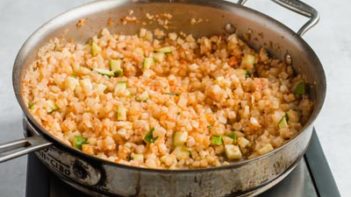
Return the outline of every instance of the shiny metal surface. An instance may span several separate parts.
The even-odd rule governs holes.
[[[52,145],[52,143],[46,140],[37,134],[36,136],[28,137],[24,139],[14,140],[16,141],[9,142],[2,144],[0,144],[0,163],[10,160],[29,153],[38,150],[48,147]]]
[[[14,158],[27,154],[34,151],[42,149],[51,145],[52,143],[45,140],[42,137],[38,136],[33,136],[35,137],[31,137],[24,139],[22,139],[3,144],[0,145],[0,163],[3,162],[7,161]]]
[[[40,150],[36,154],[43,162],[46,166],[52,170],[57,174],[69,179],[73,180],[84,186],[89,186],[96,185],[100,181],[101,177],[101,173],[99,167],[90,165],[89,163],[63,151],[53,146],[49,148]]]
[[[311,197],[318,197],[318,194],[314,187],[312,179],[310,174],[306,165],[306,161],[303,159],[294,166],[275,180],[261,188],[252,192],[253,193],[242,195],[245,196],[255,196],[259,195],[261,197],[278,197],[282,196],[287,197],[294,197],[298,196]],[[90,190],[86,188],[68,181],[64,182],[79,191],[92,196],[96,196],[105,197],[105,196]],[[66,192],[60,192],[58,188],[55,188],[55,192],[51,193],[50,197],[58,197],[66,194]]]
[[[50,21],[35,32],[26,42],[17,56],[13,73],[13,84],[17,98],[32,128],[26,128],[54,143],[51,147],[37,152],[43,162],[55,173],[67,181],[83,186],[102,194],[116,194],[126,196],[203,196],[248,195],[258,193],[293,167],[302,156],[306,149],[312,133],[312,123],[318,114],[323,104],[326,90],[326,82],[322,66],[312,49],[303,41],[299,35],[277,21],[267,16],[243,6],[221,1],[188,0],[160,1],[109,1],[99,1],[85,5],[67,12]],[[98,32],[107,25],[107,20],[112,20],[116,23],[108,29],[113,32],[118,32],[127,34],[135,33],[142,27],[153,29],[158,24],[151,24],[144,26],[137,24],[123,25],[119,23],[120,19],[128,14],[129,10],[134,10],[134,15],[145,21],[145,13],[156,13],[165,12],[173,14],[172,27],[169,31],[175,31],[180,30],[186,33],[191,33],[195,36],[225,33],[225,27],[229,24],[234,26],[238,34],[245,38],[254,48],[266,47],[273,56],[283,59],[288,53],[296,70],[303,74],[306,80],[311,86],[311,93],[315,101],[315,106],[312,116],[299,135],[283,146],[263,156],[253,159],[234,163],[230,165],[221,167],[195,170],[163,170],[143,169],[117,164],[99,159],[85,154],[60,143],[40,126],[31,115],[21,97],[21,81],[24,69],[33,61],[38,50],[45,42],[54,37],[60,36],[82,42]],[[72,165],[74,161],[86,163],[91,167],[85,173],[95,173],[89,170],[101,172],[98,182],[80,177],[79,173],[75,174]],[[190,18],[200,18],[207,19],[207,23],[201,23],[194,26],[189,24]],[[76,23],[84,17],[87,21],[85,26],[77,28]],[[61,165],[56,169],[53,160],[61,161]],[[50,159],[46,159],[45,153],[55,156]],[[74,159],[66,160],[64,158],[69,157]]]
[[[314,8],[299,0],[271,0],[274,2],[286,8],[304,16],[310,18],[308,22],[303,25],[297,32],[298,35],[303,36],[305,33],[319,22],[319,15],[318,11],[314,9]],[[247,0],[239,0],[238,3],[239,4],[243,5],[245,4]]]
[[[76,185],[74,185],[70,182],[64,182],[55,175],[49,172],[43,164],[39,161],[35,155],[30,154],[28,160],[27,191],[25,197],[75,197],[77,196],[82,197],[93,196],[102,196],[94,191],[90,191],[83,187]],[[308,197],[317,197],[318,195],[312,179],[314,178],[310,173],[306,164],[306,160],[302,159],[298,164],[294,170],[283,180],[275,186],[267,191],[258,196],[261,197],[294,197],[299,196]]]
[[[299,0],[272,0],[282,6],[295,12],[302,15],[310,18],[309,21],[300,28],[297,33],[298,34],[301,36],[318,23],[320,16],[319,18],[319,13],[314,8]]]
[[[308,169],[305,159],[302,159],[288,177],[284,179],[281,183],[277,184],[274,188],[263,194],[259,196],[262,197],[269,197],[276,196],[282,197],[280,196],[289,197],[295,197],[299,196],[308,197],[318,197],[318,194],[315,187],[313,182],[312,177]]]
[[[290,171],[281,176],[279,181],[277,180],[279,183],[272,184],[260,189],[267,192],[260,194],[259,197],[282,197],[280,196],[289,197],[295,197],[299,196],[308,197],[318,197],[318,194],[316,190],[310,173],[306,164],[305,158],[304,160],[303,158],[291,172]],[[69,182],[65,182],[65,183],[82,192],[86,194],[89,194],[93,196],[101,196],[101,194],[89,190],[76,184]],[[67,192],[61,190],[65,185],[54,186],[55,190],[50,193],[50,197],[59,197],[67,194]],[[59,181],[55,181],[54,184],[61,184],[57,182]],[[262,192],[257,191],[258,194]],[[255,195],[254,193],[250,195]]]
[[[245,4],[247,0],[239,0],[237,3],[241,5],[244,5]]]
[[[294,197],[296,196],[303,197],[332,196],[339,197],[340,195],[336,186],[319,142],[316,132],[315,130],[312,135],[311,142],[304,157],[297,165],[289,175],[272,188],[261,194],[260,197]],[[43,165],[34,154],[30,154],[28,158],[28,164],[26,197],[62,197],[60,196],[71,197],[78,196],[83,197],[87,197],[88,195],[93,196],[101,196],[101,195],[84,187],[60,180]],[[279,179],[284,177],[282,175]]]

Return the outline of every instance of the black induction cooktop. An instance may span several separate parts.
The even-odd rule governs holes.
[[[320,197],[338,197],[340,195],[329,167],[315,131],[314,130],[309,148],[306,153],[295,169],[280,183],[269,190],[260,195],[262,197]],[[34,154],[30,154],[28,158],[27,173],[26,197],[84,197],[89,195],[82,193],[68,185],[54,175],[38,160]]]

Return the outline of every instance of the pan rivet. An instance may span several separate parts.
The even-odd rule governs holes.
[[[289,65],[293,64],[292,63],[292,58],[290,54],[288,52],[285,56],[285,63]]]
[[[229,23],[225,25],[225,31],[228,33],[235,33],[236,29],[232,24]]]
[[[83,180],[87,178],[88,177],[88,173],[83,163],[77,160],[76,160],[73,165],[73,174],[78,178]]]

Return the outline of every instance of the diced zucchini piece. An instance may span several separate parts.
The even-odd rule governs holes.
[[[234,131],[230,133],[229,132],[228,137],[229,137],[233,139],[234,143],[238,142],[237,141],[237,136],[235,132]]]
[[[223,84],[225,79],[224,78],[223,76],[218,76],[220,77],[216,77],[215,82],[216,84],[221,85]]]
[[[172,53],[173,52],[173,48],[169,46],[170,47],[164,47],[157,50],[159,52],[168,54],[166,53]]]
[[[119,90],[123,90],[127,89],[127,82],[125,81],[121,81],[117,82],[116,88]]]
[[[59,110],[59,106],[58,108],[57,104],[53,104],[49,110],[47,111],[49,115],[50,114],[54,112]]]
[[[244,66],[248,66],[252,67],[256,62],[256,57],[253,55],[249,54],[245,54],[243,58],[242,59],[241,65]]]
[[[127,110],[124,106],[120,105],[119,107],[118,105],[117,112],[117,120],[122,121],[127,119]]]
[[[77,73],[73,72],[71,75],[71,77],[76,78],[78,77]]]
[[[245,78],[250,78],[251,76],[251,72],[247,70],[245,72]]]
[[[222,76],[218,76],[220,77],[216,77],[215,82],[215,84],[219,85],[221,88],[228,88],[230,86],[231,82],[229,79]]]
[[[101,83],[99,84],[98,84],[95,90],[96,90],[96,92],[100,93],[104,93],[105,89],[106,91],[107,86]]]
[[[305,85],[304,81],[302,81],[298,82],[295,86],[294,90],[294,94],[297,96],[301,96],[301,95],[305,94]]]
[[[154,63],[154,59],[150,57],[148,57],[144,59],[143,66],[143,70],[150,69],[151,67]]]
[[[138,48],[134,49],[133,53],[135,56],[142,57],[144,56],[144,50],[141,48]]]
[[[105,76],[112,77],[115,75],[114,72],[111,71],[106,69],[99,68],[95,68],[94,71],[100,74]]]
[[[153,55],[154,59],[158,62],[163,62],[165,58],[165,53],[159,52],[157,53],[156,53]]]
[[[127,88],[127,82],[125,81],[121,81],[117,82],[117,83],[114,89],[114,93],[118,95],[119,96],[130,96],[130,93],[128,89]]]
[[[144,160],[144,155],[142,154],[132,154],[131,156],[134,161],[136,161],[143,162]]]
[[[173,152],[177,159],[180,160],[188,159],[190,156],[190,152],[186,147],[182,146],[179,146],[175,148]]]
[[[223,144],[233,144],[234,143],[233,139],[227,136],[222,136],[223,140]]]
[[[35,105],[35,103],[29,102],[28,104],[28,108],[29,110],[33,110]]]
[[[93,86],[90,79],[88,78],[86,78],[80,81],[81,86],[86,93],[90,93],[92,91],[93,87]]]
[[[222,136],[216,135],[215,135],[211,137],[211,143],[214,145],[222,145],[223,144],[223,140]]]
[[[176,158],[175,155],[172,155],[169,154],[162,156],[160,159],[161,162],[168,166],[170,166],[176,162]]]
[[[184,145],[187,140],[188,134],[187,132],[175,132],[173,138],[173,145],[176,146],[180,146]]]
[[[265,154],[273,150],[274,149],[272,145],[269,143],[267,144],[258,150],[258,153],[261,155]]]
[[[144,102],[148,100],[149,96],[149,95],[147,91],[144,91],[141,95],[137,96],[136,97],[136,101],[140,102]]]
[[[73,77],[67,77],[65,81],[65,87],[68,89],[73,90],[71,91],[75,90],[76,86],[79,85],[79,80],[77,78]]]
[[[93,42],[92,41],[91,48],[91,53],[94,57],[95,56],[101,53],[101,49],[99,45],[97,43]]]
[[[239,146],[241,147],[239,148],[243,148],[242,149],[246,147],[250,144],[250,141],[248,140],[244,137],[239,137],[237,141]]]
[[[242,158],[242,154],[238,146],[232,144],[229,144],[225,145],[225,151],[226,157],[230,160],[238,160]]]
[[[151,144],[149,143],[154,143],[157,139],[158,138],[153,136],[153,131],[154,133],[155,128],[151,128],[149,132],[145,135],[144,140],[146,143]]]
[[[82,145],[85,144],[87,144],[87,138],[84,137],[80,135],[77,135],[73,137],[72,142],[73,147],[74,147],[81,150],[82,149]]]
[[[74,72],[78,72],[80,69],[80,64],[79,64],[75,62],[74,63],[73,61],[72,66],[74,73],[72,75],[77,73]]]
[[[287,115],[285,114],[281,119],[278,124],[279,128],[287,128],[288,126],[287,119]]]
[[[119,77],[119,76],[123,76],[123,70],[121,66],[122,62],[121,60],[110,60],[110,68],[111,70],[114,74],[114,76]]]

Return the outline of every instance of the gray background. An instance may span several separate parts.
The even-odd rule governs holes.
[[[349,9],[351,2],[347,0],[340,0],[336,1],[328,0],[321,1],[315,0],[304,0],[315,8],[321,13],[321,22],[303,37],[311,46],[319,56],[327,74],[328,84],[328,92],[326,102],[323,110],[316,122],[315,126],[331,168],[342,196],[351,196],[351,134],[349,130],[351,126],[351,104],[347,102],[351,100],[351,46],[351,13]],[[44,1],[34,0],[0,0],[0,7],[0,130],[0,143],[22,137],[21,121],[22,113],[16,101],[12,87],[11,77],[12,67],[16,54],[27,37],[37,28],[47,20],[68,9],[88,1],[82,0],[48,0]],[[24,196],[26,167],[26,156],[4,163],[0,164],[0,196]],[[291,13],[267,0],[249,0],[247,6],[257,9],[281,21],[293,29],[298,29],[307,19]]]

